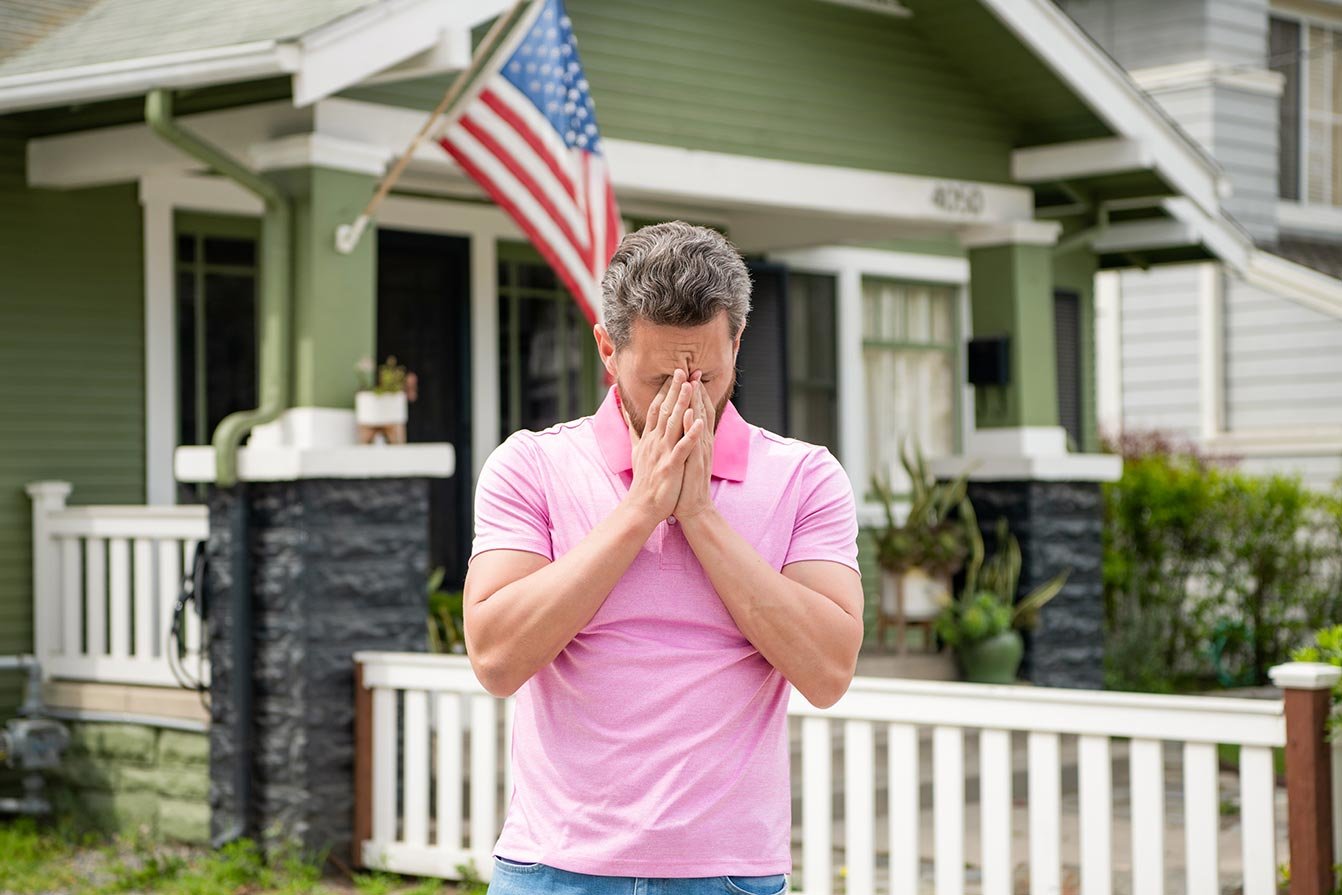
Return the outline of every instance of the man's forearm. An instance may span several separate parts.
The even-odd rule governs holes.
[[[826,706],[835,702],[850,683],[856,660],[855,646],[861,641],[862,622],[823,594],[789,578],[773,568],[713,507],[680,522],[693,550],[741,632],[812,704]]]
[[[554,561],[488,595],[473,610],[473,647],[485,666],[494,670],[490,677],[511,694],[541,668],[550,663],[587,624],[636,557],[657,524],[647,512],[627,499],[591,530],[576,546]]]

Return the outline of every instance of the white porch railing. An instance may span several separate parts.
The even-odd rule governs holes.
[[[169,664],[168,642],[173,610],[197,543],[208,538],[208,515],[204,506],[65,506],[72,487],[66,482],[36,482],[27,487],[33,510],[33,595],[35,650],[44,678],[94,682],[178,686]],[[208,674],[208,664],[200,662],[201,634],[198,616],[191,610],[185,616],[182,663],[191,674]]]
[[[939,895],[1014,893],[1021,868],[1027,871],[1030,895],[1075,891],[1076,879],[1063,880],[1063,865],[1078,869],[1083,895],[1108,895],[1116,888],[1143,895],[1220,895],[1223,883],[1242,881],[1243,895],[1276,895],[1278,864],[1287,861],[1272,751],[1288,741],[1283,700],[1164,696],[858,677],[840,702],[821,711],[794,691],[788,713],[801,736],[793,777],[802,798],[792,890],[810,895],[934,892]],[[368,652],[356,654],[356,854],[366,866],[419,875],[460,878],[458,865],[474,860],[475,872],[485,879],[513,786],[508,762],[514,699],[499,700],[482,689],[465,657]],[[1237,787],[1240,832],[1228,846],[1220,828],[1223,804],[1217,743],[1239,746]],[[1064,756],[1075,756],[1076,791],[1063,791]],[[1114,773],[1123,776],[1126,807],[1116,811]],[[921,881],[920,853],[931,855],[932,879]],[[977,777],[977,798],[967,811],[967,782]],[[930,807],[924,797],[920,771],[930,780]],[[1013,791],[1013,777],[1023,774],[1026,784]],[[834,796],[842,791],[842,810],[834,813]],[[1115,836],[1118,821],[1129,836]],[[978,869],[967,881],[966,863]]]

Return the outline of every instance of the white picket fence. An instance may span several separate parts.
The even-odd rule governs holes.
[[[208,538],[208,515],[204,506],[65,506],[72,487],[66,482],[36,482],[27,487],[33,510],[33,601],[36,654],[45,678],[110,683],[178,686],[169,664],[168,640],[173,610],[197,543]],[[201,626],[194,610],[185,614],[182,663],[192,675],[208,674],[208,664],[201,661]]]
[[[1183,890],[1190,895],[1220,895],[1221,809],[1217,743],[1239,745],[1240,862],[1244,895],[1275,895],[1279,852],[1273,750],[1287,743],[1283,700],[1164,696],[858,677],[837,705],[818,710],[794,690],[788,712],[800,722],[801,862],[794,870],[794,893],[916,893],[920,890],[920,761],[930,760],[935,895],[958,895],[966,889],[966,859],[972,857],[981,874],[972,888],[988,895],[1010,895],[1020,856],[1012,853],[1013,800],[1027,799],[1029,892],[1033,895],[1062,893],[1062,740],[1074,741],[1078,766],[1080,891],[1086,895],[1110,895],[1115,879],[1113,760],[1118,746],[1125,754],[1131,805],[1122,815],[1131,827],[1131,872],[1121,889],[1147,895]],[[506,758],[512,733],[513,698],[501,700],[484,691],[464,656],[366,652],[356,654],[357,775],[356,838],[364,865],[416,875],[460,878],[457,865],[473,861],[476,874],[489,878],[492,852],[513,787]],[[967,837],[966,734],[977,740],[977,829]],[[1166,866],[1168,830],[1181,828],[1185,870],[1171,885]],[[1028,739],[1025,792],[1013,792],[1013,731]],[[878,823],[877,732],[886,746],[885,793]],[[1167,806],[1167,775],[1179,769],[1181,798]],[[877,829],[888,829],[888,841],[879,843],[888,856],[877,879]],[[841,821],[843,873],[836,868],[834,830]],[[834,781],[835,739],[840,728],[842,778]],[[1165,765],[1165,744],[1177,743],[1183,760]],[[841,784],[843,807],[837,818],[832,808],[836,782]],[[919,731],[930,729],[930,756],[920,749]],[[486,782],[469,786],[469,805],[463,804],[463,780]],[[1167,823],[1170,808],[1181,809],[1181,824]],[[968,837],[980,843],[973,857],[965,852]]]

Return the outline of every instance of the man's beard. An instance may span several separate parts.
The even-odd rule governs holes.
[[[616,386],[620,400],[633,428],[642,437],[646,423],[646,414],[634,404],[617,376]],[[721,399],[715,407],[713,426],[715,431],[721,420],[724,409],[730,398],[734,389],[735,371],[733,371],[732,380]]]

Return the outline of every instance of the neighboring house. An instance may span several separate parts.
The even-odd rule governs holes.
[[[0,398],[8,412],[0,452],[0,653],[34,650],[32,525],[26,484],[47,479],[72,483],[71,503],[167,505],[201,500],[205,486],[180,480],[211,478],[215,457],[202,449],[224,415],[258,405],[257,360],[269,334],[289,369],[280,386],[289,410],[266,436],[294,469],[321,453],[327,475],[360,475],[358,452],[331,452],[352,430],[353,366],[361,356],[395,354],[421,376],[409,436],[455,447],[455,474],[433,484],[431,558],[459,582],[470,538],[472,476],[506,433],[591,412],[601,391],[583,317],[512,223],[435,145],[421,148],[353,255],[333,251],[334,228],[351,220],[470,56],[471,37],[506,5],[500,0],[310,0],[280,4],[151,0],[0,1]],[[569,5],[622,209],[631,223],[676,217],[720,227],[754,260],[754,310],[742,350],[738,406],[755,423],[831,447],[864,497],[873,472],[898,476],[897,439],[913,433],[934,458],[979,457],[979,481],[1092,483],[1113,473],[1112,459],[1075,455],[1097,450],[1093,284],[1097,270],[1221,260],[1233,269],[1287,278],[1309,272],[1285,262],[1267,272],[1247,236],[1220,212],[1224,172],[1049,0],[687,0],[673,4],[572,0]],[[259,199],[161,139],[146,123],[146,92],[172,88],[178,123],[270,178],[294,199],[292,313],[278,323],[259,311],[265,213]],[[1087,621],[1052,634],[1097,674],[1099,585],[1079,567],[1050,617],[1081,607]],[[1006,381],[973,389],[966,379],[968,338],[1008,338]],[[1026,544],[1026,583],[1045,574]],[[3,682],[0,705],[12,705],[18,682]],[[880,520],[879,509],[863,499],[864,524]],[[249,474],[266,465],[253,442]],[[880,577],[864,575],[871,599]]]
[[[1342,3],[1271,0],[1060,0],[1060,4],[1180,125],[1224,166],[1233,189],[1222,205],[1262,250],[1258,264],[1238,273],[1220,262],[1124,271],[1100,276],[1097,287],[1100,423],[1109,431],[1158,428],[1191,439],[1210,451],[1240,456],[1246,469],[1296,471],[1313,485],[1328,486],[1342,473],[1342,128]]]

